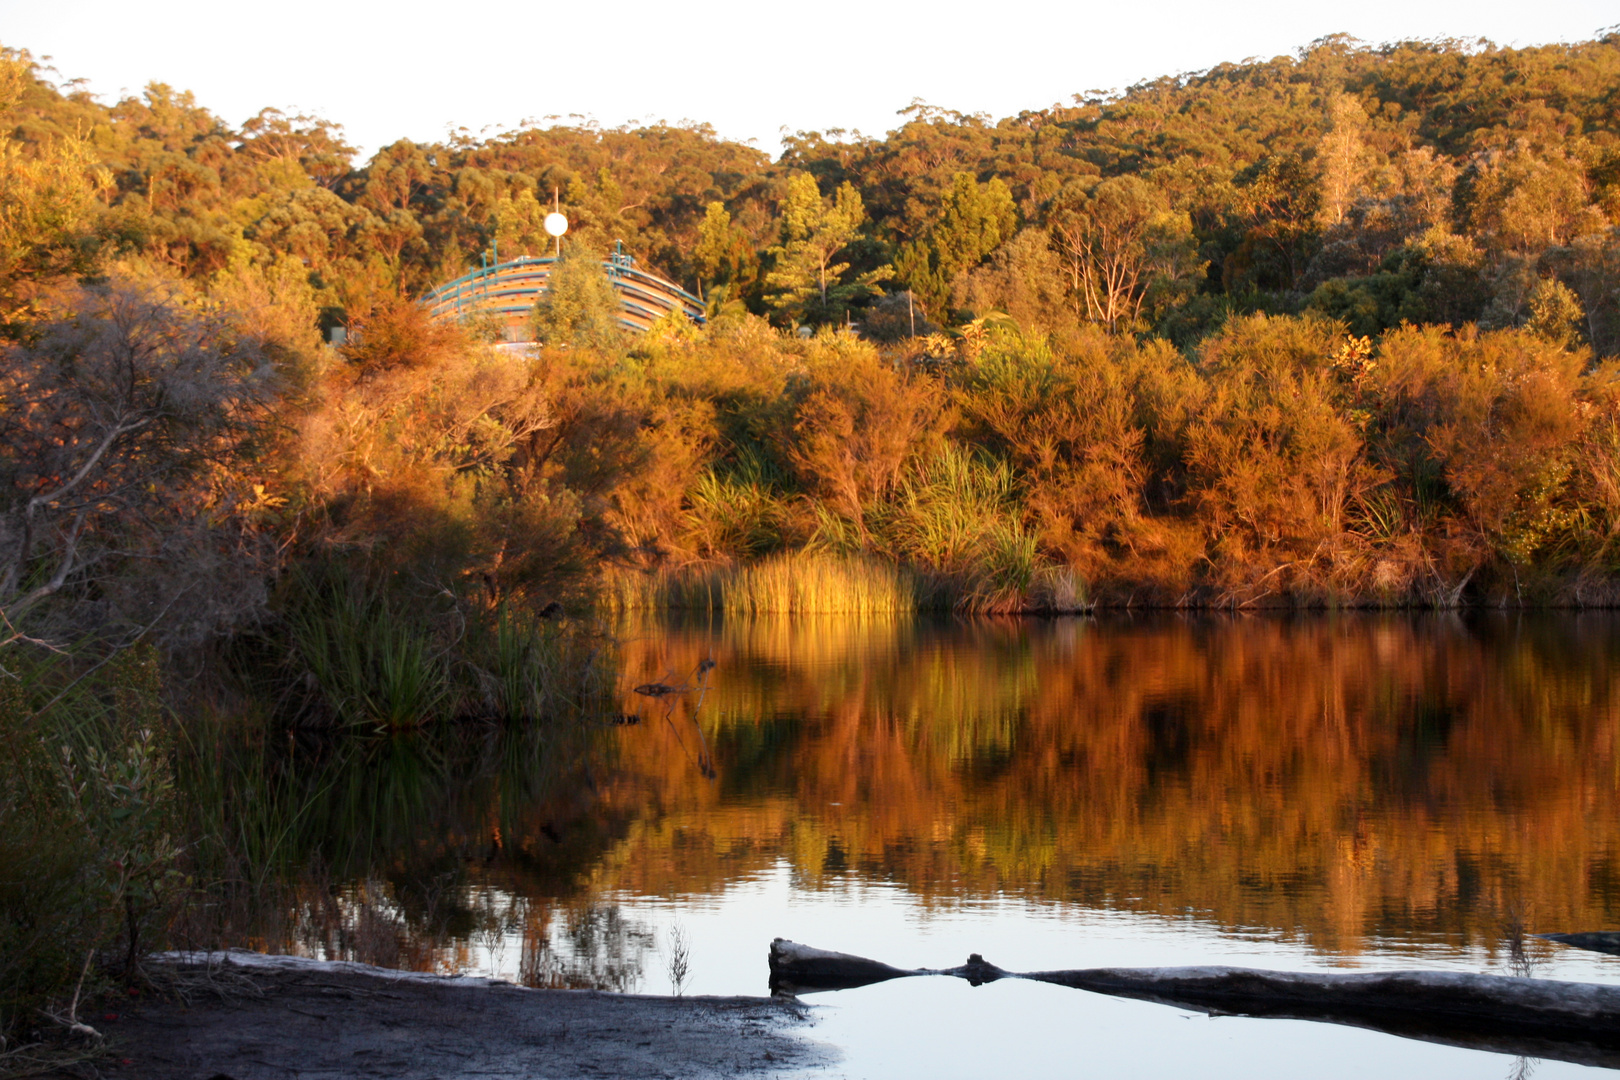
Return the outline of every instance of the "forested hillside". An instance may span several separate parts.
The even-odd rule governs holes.
[[[1620,350],[1620,36],[1520,50],[1447,40],[1372,47],[1330,37],[1292,55],[1155,80],[1118,95],[997,120],[913,105],[884,137],[800,132],[777,160],[699,127],[555,127],[386,147],[361,163],[334,122],[266,110],[236,128],[169,86],[108,105],[7,52],[0,216],[0,315],[7,356],[0,603],[15,620],[67,609],[75,626],[179,621],[192,641],[273,612],[293,567],[357,561],[428,596],[483,604],[583,596],[618,572],[621,603],[673,602],[765,557],[823,557],[903,575],[900,602],[1007,611],[1091,604],[1608,603],[1620,560],[1620,392],[1609,356]],[[589,319],[589,280],[537,313],[546,346],[531,358],[495,357],[472,327],[429,324],[415,299],[488,256],[540,251],[553,193],[571,219],[570,251],[599,251],[616,241],[707,300],[709,327],[671,324],[632,341]],[[352,331],[342,350],[324,344],[337,325]]]
[[[269,268],[288,255],[305,267],[312,295],[332,320],[396,290],[412,295],[467,268],[494,245],[513,255],[545,246],[539,221],[557,191],[580,239],[598,245],[615,239],[686,286],[727,295],[778,321],[840,322],[884,292],[910,288],[941,323],[999,310],[1054,331],[1086,322],[1192,342],[1232,312],[1322,310],[1366,335],[1409,321],[1515,326],[1530,318],[1533,296],[1562,282],[1557,304],[1579,303],[1578,331],[1601,355],[1615,351],[1613,229],[1620,213],[1620,145],[1616,141],[1620,38],[1510,50],[1469,42],[1422,42],[1372,48],[1329,37],[1293,55],[1140,84],[1121,95],[996,120],[913,105],[883,138],[800,132],[778,162],[701,127],[554,127],[420,145],[401,140],[360,163],[333,122],[266,111],[236,128],[166,85],[109,106],[34,76],[5,114],[14,140],[36,148],[79,135],[109,176],[95,235],[108,249],[145,255],[190,278],[205,279],[241,259]],[[826,302],[807,288],[825,264],[837,267]]]

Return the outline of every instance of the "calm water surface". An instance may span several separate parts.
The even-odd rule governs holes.
[[[680,939],[689,953],[688,994],[763,994],[768,942],[778,936],[909,966],[952,966],[976,951],[1008,970],[1219,963],[1294,969],[1374,970],[1416,967],[1508,973],[1504,933],[1620,928],[1620,620],[1583,616],[1158,618],[929,624],[849,621],[654,623],[624,627],[624,713],[592,768],[565,782],[525,782],[545,751],[523,743],[485,747],[473,760],[396,747],[356,767],[385,827],[319,910],[307,907],[282,933],[282,947],[417,968],[490,973],[531,984],[667,993]],[[1205,1017],[1045,985],[917,978],[816,997],[815,1037],[840,1049],[839,1076],[1357,1077],[1557,1077],[1591,1072],[1317,1023]],[[1620,959],[1532,945],[1536,975],[1619,982]],[[653,681],[690,689],[655,699],[630,689]]]

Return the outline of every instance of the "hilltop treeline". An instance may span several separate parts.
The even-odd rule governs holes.
[[[1620,37],[1582,43],[1510,50],[1452,40],[1365,47],[1343,37],[1326,38],[1292,56],[1217,67],[998,121],[914,104],[884,138],[810,132],[791,137],[778,161],[699,126],[530,128],[489,138],[460,136],[429,145],[400,140],[360,164],[334,123],[267,110],[235,127],[162,84],[110,106],[32,73],[5,112],[11,140],[24,151],[78,139],[107,174],[92,238],[104,250],[139,253],[188,278],[207,279],[244,260],[268,268],[290,261],[328,322],[364,312],[380,295],[417,293],[478,263],[481,253],[543,250],[542,218],[556,192],[586,245],[619,241],[688,287],[782,322],[840,322],[869,313],[885,294],[908,289],[928,315],[943,326],[997,310],[1056,334],[1084,322],[1191,343],[1233,313],[1321,311],[1368,335],[1406,323],[1522,325],[1538,293],[1570,314],[1571,330],[1602,355],[1616,351],[1614,227],[1620,211],[1620,154],[1613,87],[1620,78]]]

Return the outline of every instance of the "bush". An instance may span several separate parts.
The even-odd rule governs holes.
[[[179,871],[178,799],[171,770],[172,719],[163,705],[157,654],[151,647],[136,646],[102,661],[23,654],[16,643],[2,652],[8,669],[0,678],[0,742],[11,765],[0,773],[0,1033],[12,1040],[37,1037],[41,1016],[67,1014],[70,1000],[94,990],[106,969],[138,980],[140,957],[155,941],[185,890]],[[92,963],[99,954],[109,961],[105,968]]]

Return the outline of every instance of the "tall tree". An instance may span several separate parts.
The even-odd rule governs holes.
[[[956,172],[939,217],[922,240],[904,245],[895,261],[897,276],[911,287],[931,310],[943,311],[950,300],[952,284],[959,275],[978,266],[1017,231],[1017,210],[1009,187],[998,177],[980,185],[969,172]]]
[[[1114,333],[1136,329],[1145,304],[1154,293],[1163,298],[1188,280],[1196,267],[1196,248],[1188,215],[1172,211],[1164,194],[1139,178],[1128,176],[1107,179],[1089,188],[1083,181],[1069,184],[1058,195],[1048,213],[1048,225],[1056,247],[1064,261],[1074,295],[1086,318]]]
[[[837,260],[856,238],[867,217],[860,194],[847,182],[841,185],[832,199],[822,197],[815,176],[800,172],[791,178],[781,206],[780,243],[768,250],[775,263],[764,280],[773,308],[793,318],[827,319],[846,309],[850,302],[876,292],[875,283],[891,273],[886,267],[845,284],[842,279],[851,264]]]
[[[1329,228],[1341,224],[1361,191],[1366,171],[1365,131],[1369,122],[1358,100],[1348,95],[1341,94],[1334,97],[1329,109],[1330,128],[1319,144],[1317,157],[1322,189],[1320,212],[1322,223]]]
[[[714,201],[707,205],[704,218],[698,228],[698,241],[693,254],[694,266],[699,276],[700,292],[705,280],[711,285],[730,284],[745,276],[754,264],[754,250],[746,231],[734,223],[731,215],[722,202]]]

